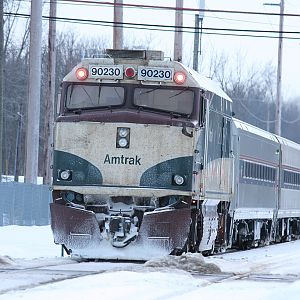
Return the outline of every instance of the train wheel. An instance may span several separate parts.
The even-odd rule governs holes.
[[[205,256],[209,256],[214,254],[214,246],[211,246],[213,247],[209,250],[202,251],[202,255]]]
[[[182,249],[177,248],[173,249],[173,250],[170,254],[170,255],[177,256],[181,256],[185,251]]]
[[[247,250],[248,248],[247,231],[247,230],[244,226],[240,228],[238,232],[238,248],[241,250]]]

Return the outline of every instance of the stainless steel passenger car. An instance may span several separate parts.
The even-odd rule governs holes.
[[[199,251],[206,253],[224,251],[229,247],[246,247],[281,239],[288,239],[299,234],[299,196],[300,182],[296,181],[299,175],[299,146],[232,118],[232,101],[215,83],[178,62],[165,60],[161,51],[137,51],[109,50],[104,58],[83,59],[63,80],[59,115],[56,119],[53,174],[53,202],[51,206],[52,227],[55,243],[62,245],[69,254],[83,258],[147,259],[171,253],[179,254],[185,251]]]
[[[300,214],[300,171],[299,167],[300,159],[300,149],[299,145],[283,138],[262,130],[244,122],[233,119],[233,135],[235,151],[235,174],[236,190],[230,208],[230,213],[234,222],[232,243],[240,247],[255,246],[262,244],[268,244],[275,241],[285,241],[299,236]]]
[[[285,239],[290,241],[293,236],[298,236],[299,234],[300,223],[299,219],[300,213],[300,145],[278,136],[278,140],[280,144],[280,174],[279,178],[280,184],[279,199],[277,207],[279,211],[276,211],[277,224],[276,239],[279,240]]]

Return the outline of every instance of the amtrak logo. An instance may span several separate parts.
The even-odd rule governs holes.
[[[122,164],[127,165],[141,165],[141,161],[140,163],[141,158],[136,155],[135,157],[126,157],[122,155],[120,156],[111,156],[108,154],[107,153],[104,160],[104,164],[113,164],[118,165]]]

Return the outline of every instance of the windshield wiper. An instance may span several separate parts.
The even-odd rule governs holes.
[[[85,93],[88,97],[89,100],[94,107],[96,105],[94,104],[92,99],[90,95],[84,87],[84,86],[81,87]]]
[[[114,90],[118,97],[121,102],[123,102],[123,98],[121,96],[118,92],[116,87],[114,87]]]
[[[99,83],[98,95],[98,99],[97,103],[100,104],[100,100],[101,90],[101,86]]]
[[[69,99],[69,103],[71,100],[74,88],[74,84],[72,82],[70,89],[70,93],[68,101]]]
[[[156,90],[162,88],[160,86],[158,87],[156,87],[152,89],[150,89],[146,91],[140,93],[140,95],[147,94],[152,92]]]
[[[185,88],[181,90],[181,91],[176,94],[169,97],[169,99],[177,96],[181,94],[187,90],[189,89],[189,87],[185,87]]]

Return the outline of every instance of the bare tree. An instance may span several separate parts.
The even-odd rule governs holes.
[[[143,38],[137,36],[133,34],[126,33],[123,44],[124,45],[124,49],[142,49],[147,50],[151,49],[154,41],[156,37],[152,34],[147,34],[143,36]]]
[[[232,56],[227,55],[222,52],[215,52],[213,51],[211,55],[210,60],[207,66],[205,66],[208,71],[210,77],[219,83],[221,87],[233,100],[233,109],[237,117],[252,124],[270,131],[270,130],[274,130],[274,100],[273,96],[276,87],[271,83],[275,82],[276,75],[274,66],[272,64],[268,63],[262,66],[260,65],[252,65],[250,68],[245,62],[247,61],[247,57],[238,53]]]

